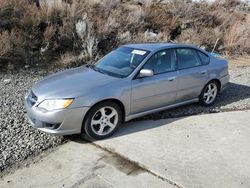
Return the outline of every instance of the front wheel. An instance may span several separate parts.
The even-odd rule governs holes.
[[[204,88],[201,94],[199,99],[201,104],[205,106],[209,106],[213,104],[218,94],[218,86],[217,82],[213,81],[212,81],[208,83]]]
[[[112,135],[117,129],[120,125],[122,121],[122,113],[120,108],[116,103],[107,101],[109,102],[105,102],[95,105],[97,106],[92,107],[86,117],[82,128],[84,133],[90,138],[95,139],[103,139],[108,137]]]

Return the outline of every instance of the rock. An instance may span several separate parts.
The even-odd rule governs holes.
[[[152,32],[148,32],[148,36],[151,38],[154,38],[158,35],[156,33]]]
[[[2,82],[4,82],[4,84],[8,84],[11,83],[11,79],[6,79]]]
[[[77,35],[82,39],[83,39],[86,34],[87,30],[87,24],[85,20],[78,20],[78,21],[75,26]]]
[[[48,42],[45,47],[41,47],[40,52],[42,54],[44,54],[49,48],[49,44],[51,43]]]

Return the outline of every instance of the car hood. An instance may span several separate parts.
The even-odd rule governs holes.
[[[81,96],[87,95],[96,89],[106,85],[121,80],[118,78],[112,77],[101,73],[86,67],[81,67],[72,69],[60,72],[46,77],[32,87],[32,90],[37,97],[39,101],[50,98],[75,98]]]

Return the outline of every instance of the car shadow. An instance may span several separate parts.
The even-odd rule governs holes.
[[[187,117],[181,117],[179,118],[162,119],[158,120],[150,120],[134,121],[128,122],[123,124],[115,134],[109,138],[107,139],[112,139],[112,138],[124,136],[126,135],[135,133],[143,131],[147,131],[152,129],[156,129],[162,126],[168,126],[172,124],[173,122],[178,121]]]
[[[142,131],[153,129],[163,125],[166,126],[172,122],[177,121],[181,118],[182,119],[188,116],[202,114],[215,113],[227,111],[242,110],[250,109],[250,103],[246,103],[249,105],[230,105],[232,104],[246,99],[250,99],[250,88],[249,86],[233,83],[228,83],[227,87],[218,97],[213,106],[206,107],[202,106],[197,103],[183,106],[167,110],[162,111],[141,117],[130,121],[121,125],[119,129],[114,135],[106,139],[110,139]],[[65,138],[73,141],[82,143],[86,143],[86,140],[93,141],[88,139],[83,135],[72,135]]]
[[[151,120],[133,121],[127,122],[122,124],[116,132],[110,137],[105,139],[106,140],[131,134],[143,131],[147,131],[153,129],[155,129],[161,126],[167,126],[171,124],[172,122],[177,121],[184,118],[184,117],[180,118],[176,118],[156,120]],[[75,134],[77,135],[72,135],[64,136],[66,139],[71,141],[84,144],[90,142],[95,142],[95,140],[92,140],[87,137],[83,134]]]

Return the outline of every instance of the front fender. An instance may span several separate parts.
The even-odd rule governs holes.
[[[110,100],[114,99],[120,101],[124,106],[126,115],[129,114],[130,110],[130,106],[131,88],[131,82],[127,81],[123,81],[115,84],[109,85],[108,85],[98,88],[88,92],[89,94],[75,98],[74,102],[70,105],[70,108],[89,107],[91,107],[100,102],[106,100]]]

